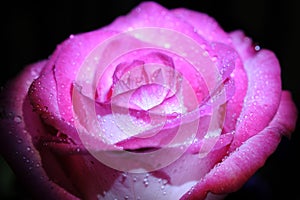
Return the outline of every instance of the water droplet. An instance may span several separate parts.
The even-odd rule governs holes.
[[[16,123],[21,123],[22,121],[22,117],[18,116],[16,116],[15,115],[14,120]]]
[[[97,193],[96,198],[99,200],[101,199],[101,195],[99,194],[98,195]]]
[[[168,180],[164,179],[162,181],[163,186],[164,184],[165,186],[168,182]]]
[[[218,57],[216,56],[212,56],[211,60],[214,62],[216,62],[218,59]]]
[[[170,114],[173,118],[174,117],[179,118],[180,117],[180,113],[174,112]]]
[[[207,51],[205,51],[201,54],[206,57],[210,55],[209,54]]]
[[[261,47],[257,44],[254,45],[254,50],[256,51],[260,51],[261,49]]]
[[[165,43],[164,46],[166,48],[170,48],[172,46],[168,43]]]
[[[138,7],[135,9],[137,13],[140,13],[141,12],[141,8],[139,7]]]
[[[149,185],[148,177],[146,177],[143,179],[143,183],[145,187],[148,187]]]
[[[120,182],[123,183],[126,181],[127,177],[127,173],[123,173],[121,177]]]
[[[149,182],[145,181],[143,182],[146,188],[147,187],[149,186]]]

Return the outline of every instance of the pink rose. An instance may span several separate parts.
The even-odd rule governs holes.
[[[1,135],[0,144],[1,152],[20,178],[25,181],[35,199],[187,199],[222,199],[227,194],[237,190],[264,164],[266,160],[275,150],[283,135],[289,137],[295,128],[297,111],[290,93],[281,89],[280,65],[275,55],[270,50],[254,48],[251,40],[241,31],[226,33],[213,18],[205,14],[182,8],[169,10],[153,2],[143,2],[127,15],[118,18],[109,25],[91,32],[73,35],[59,45],[50,57],[27,66],[16,78],[8,83],[1,94],[1,129],[5,130]]]

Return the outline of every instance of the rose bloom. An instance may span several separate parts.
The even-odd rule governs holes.
[[[297,116],[297,111],[290,93],[281,89],[280,65],[274,53],[254,45],[249,37],[239,30],[226,33],[214,19],[206,14],[182,8],[169,10],[153,2],[144,2],[132,10],[128,15],[119,17],[110,24],[95,31],[73,35],[58,45],[52,55],[48,58],[29,65],[14,79],[8,82],[1,94],[1,134],[0,145],[1,153],[35,199],[82,199],[86,200],[101,199],[198,199],[222,199],[229,193],[236,191],[264,164],[266,160],[275,150],[283,136],[289,137],[294,130]]]

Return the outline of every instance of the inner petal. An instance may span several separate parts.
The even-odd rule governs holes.
[[[134,59],[131,63],[123,62],[117,65],[117,66],[112,77],[113,81],[111,88],[110,102],[119,106],[141,110],[148,110],[163,103],[168,98],[170,98],[176,94],[180,90],[182,83],[182,75],[176,71],[172,58],[169,56],[160,52],[152,52],[148,53],[142,54],[137,59]]]
[[[164,87],[164,86],[157,84],[149,84],[140,87],[134,91],[130,99],[129,103],[132,104],[133,104],[144,110],[148,110],[162,103],[166,97],[169,91],[169,89]]]

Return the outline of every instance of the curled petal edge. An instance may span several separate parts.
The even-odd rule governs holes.
[[[264,165],[267,159],[276,149],[281,140],[282,136],[289,136],[295,130],[297,115],[297,109],[291,98],[291,94],[287,91],[283,91],[282,94],[279,108],[275,116],[268,126],[258,134],[253,136],[246,141],[238,148],[234,151],[220,163],[215,166],[209,173],[188,192],[180,200],[191,200],[195,199],[199,200],[203,200],[207,199],[207,195],[212,193],[215,194],[222,195],[236,191],[241,188],[246,181],[261,167]],[[254,159],[257,162],[253,162]]]
[[[80,200],[68,192],[49,179],[46,172],[43,167],[40,155],[33,142],[33,135],[27,131],[26,116],[30,111],[29,115],[34,114],[28,103],[28,97],[27,95],[28,89],[33,80],[38,77],[46,62],[47,61],[40,61],[28,66],[14,79],[8,82],[1,94],[1,100],[0,105],[3,109],[1,114],[0,125],[2,132],[0,136],[0,146],[2,154],[4,158],[12,168],[13,171],[21,181],[25,181],[24,184],[28,189],[34,199],[60,199],[62,198],[66,200]],[[34,118],[34,122],[32,130],[35,130],[36,134],[41,131],[42,126],[38,118]]]

